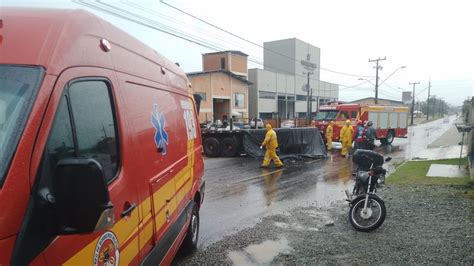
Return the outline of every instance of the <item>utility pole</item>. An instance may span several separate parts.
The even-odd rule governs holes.
[[[308,67],[306,72],[307,76],[307,82],[306,86],[307,92],[307,119],[308,123],[310,123],[311,115],[311,98],[310,89],[311,91],[310,84],[310,75],[313,74],[312,69],[311,71]]]
[[[382,58],[379,57],[379,58],[373,60],[369,59],[369,62],[376,62],[376,77],[375,92],[375,96],[374,103],[377,104],[378,104],[378,84],[379,76],[378,78],[379,66],[379,61],[387,60],[386,59],[386,57]]]
[[[413,118],[414,120],[414,115],[415,99],[415,86],[418,84],[420,84],[420,82],[412,82],[414,83],[409,83],[409,85],[413,85],[412,103],[411,114],[411,125],[415,124],[414,123]]]
[[[313,70],[317,68],[317,65],[311,62],[310,63],[311,58],[311,54],[309,52],[306,57],[306,60],[301,60],[301,64],[306,71],[302,73],[307,75],[307,83],[306,87],[307,91],[307,120],[308,126],[311,122],[312,100],[312,90],[310,84],[310,75],[314,74]]]
[[[430,93],[431,81],[429,80],[428,92],[427,107],[427,114],[426,119],[428,122],[429,118],[429,107],[430,97]]]

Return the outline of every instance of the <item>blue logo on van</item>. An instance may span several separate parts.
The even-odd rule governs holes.
[[[157,149],[161,149],[162,155],[166,155],[166,148],[168,144],[168,134],[165,129],[166,122],[163,113],[159,111],[158,106],[157,104],[154,104],[151,118],[151,122],[152,124],[155,129],[155,134],[154,138]]]

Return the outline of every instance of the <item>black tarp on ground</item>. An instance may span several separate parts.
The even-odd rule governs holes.
[[[327,155],[325,144],[318,128],[293,128],[289,129],[281,128],[277,129],[274,129],[277,134],[279,149],[278,154],[281,159],[288,159],[317,158],[326,157]],[[243,130],[243,146],[245,153],[252,157],[264,158],[265,148],[260,150],[260,146],[264,139],[267,130],[263,129],[261,130]]]

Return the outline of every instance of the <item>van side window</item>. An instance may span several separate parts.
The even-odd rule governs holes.
[[[107,182],[114,178],[118,168],[118,158],[117,149],[118,145],[116,135],[116,128],[109,90],[107,84],[102,81],[81,81],[71,85],[68,92],[70,97],[71,109],[73,116],[74,126],[77,139],[77,157],[90,158],[97,160],[102,166],[104,173]]]
[[[117,129],[109,89],[107,85],[104,81],[81,81],[72,84],[66,91],[60,102],[48,141],[43,159],[43,167],[42,174],[52,178],[57,162],[62,159],[69,158],[90,158],[94,159],[100,163],[104,172],[105,179],[108,182],[114,178],[118,169],[118,150]]]
[[[75,152],[74,144],[72,127],[70,118],[70,114],[68,109],[68,105],[66,96],[62,99],[57,110],[57,115],[53,126],[50,135],[45,151],[43,166],[43,174],[46,174],[48,176],[52,176],[56,165],[61,159],[70,158],[76,157]]]

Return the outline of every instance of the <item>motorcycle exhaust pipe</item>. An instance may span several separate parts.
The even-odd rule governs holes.
[[[348,191],[350,190],[346,189],[345,192],[347,199],[347,201],[351,202],[352,200],[352,194]]]

